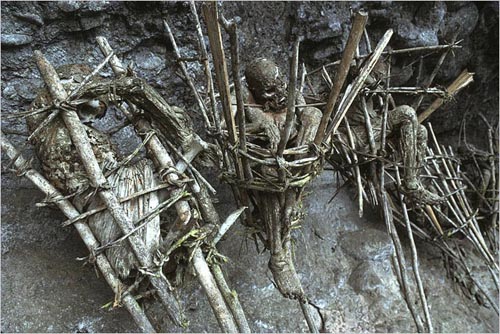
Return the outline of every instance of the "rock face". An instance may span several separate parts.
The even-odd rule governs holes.
[[[431,120],[441,135],[455,138],[463,116],[467,121],[469,142],[482,143],[486,132],[478,114],[482,113],[493,123],[498,121],[498,2],[379,2],[260,2],[256,4],[244,2],[224,2],[224,16],[239,21],[242,64],[258,56],[274,58],[282,68],[288,68],[288,57],[292,42],[299,35],[304,36],[300,56],[309,70],[339,58],[347,40],[350,24],[350,9],[365,9],[369,14],[368,31],[374,44],[388,28],[394,28],[395,34],[391,47],[398,48],[433,45],[463,39],[461,48],[446,60],[434,81],[446,86],[465,68],[476,73],[473,84],[460,94],[457,99],[434,114]],[[55,66],[70,63],[98,64],[103,58],[95,43],[95,36],[105,35],[117,54],[127,63],[135,62],[135,71],[162,94],[170,104],[184,107],[202,132],[201,119],[191,92],[178,76],[172,47],[163,29],[162,19],[169,19],[182,54],[189,58],[196,55],[196,37],[188,3],[182,2],[59,1],[55,2],[2,2],[2,74],[2,112],[6,114],[26,109],[36,95],[36,90],[42,83],[32,56],[34,50],[40,49]],[[43,200],[31,184],[10,173],[2,175],[2,331],[136,331],[124,309],[108,313],[98,308],[114,298],[102,279],[96,278],[91,267],[82,268],[73,258],[86,256],[87,252],[74,231],[60,229],[61,214],[51,208],[36,208],[33,203]],[[327,178],[314,183],[315,190],[306,203],[308,215],[303,228],[297,235],[297,268],[307,292],[319,309],[326,331],[415,331],[391,267],[392,245],[372,212],[365,213],[371,221],[355,217],[357,211],[348,193],[344,193],[330,205],[326,204],[333,193],[332,180]],[[238,291],[254,332],[306,331],[297,303],[282,299],[270,280],[267,270],[267,256],[259,255],[252,246],[242,253],[245,242],[242,227],[236,227],[234,234],[223,242],[221,251],[233,260],[227,267],[229,284]],[[477,332],[498,332],[498,319],[491,310],[481,308],[455,291],[432,251],[420,246],[422,267],[434,318],[436,331]],[[191,319],[190,331],[218,331],[217,326],[196,279],[187,280],[183,302]],[[414,85],[418,63],[411,65],[416,56],[395,59],[393,83]],[[24,119],[3,119],[2,128],[13,142],[20,143],[27,132]],[[138,144],[129,126],[114,136],[122,151],[132,150]],[[101,126],[108,128],[120,121],[118,113],[110,112]],[[187,70],[198,78],[202,77],[202,68],[196,63],[190,63]],[[221,198],[231,203],[229,189],[221,188]],[[424,79],[434,70],[431,65],[423,68]],[[222,217],[233,209],[227,205],[221,205]],[[168,323],[158,320],[162,331],[168,331]],[[161,319],[163,314],[153,305],[152,310]],[[428,65],[440,56],[430,54]]]

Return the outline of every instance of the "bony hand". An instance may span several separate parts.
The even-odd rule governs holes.
[[[280,132],[278,126],[273,123],[268,123],[264,128],[265,133],[269,139],[270,144],[270,148],[272,152],[276,152],[277,150],[280,139]]]

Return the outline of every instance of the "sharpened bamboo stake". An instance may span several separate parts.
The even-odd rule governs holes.
[[[341,121],[349,109],[354,100],[363,86],[368,76],[371,72],[380,58],[382,52],[385,48],[389,42],[393,34],[393,29],[388,29],[377,45],[371,56],[361,70],[359,75],[356,79],[352,85],[352,88],[345,102],[339,107],[337,112],[334,116],[326,131],[326,139],[330,134],[335,133]]]
[[[131,220],[126,214],[120,204],[115,194],[110,190],[106,179],[100,168],[89,141],[86,131],[82,125],[76,111],[67,109],[62,112],[63,119],[70,134],[72,141],[76,148],[91,184],[96,189],[99,196],[108,208],[115,221],[120,227],[123,233],[129,233],[134,227]],[[34,52],[37,65],[53,99],[56,101],[64,101],[67,95],[55,70],[39,50]],[[170,291],[170,287],[165,278],[151,276],[150,280],[155,287],[167,311],[167,313],[176,326],[181,326],[183,322],[180,318],[180,311],[175,298]],[[140,236],[133,234],[128,239],[129,243],[141,266],[148,268],[153,266],[151,254],[148,254],[144,243]]]
[[[190,0],[190,8],[195,20],[196,29],[200,53],[202,61],[204,68],[205,76],[207,83],[208,94],[210,98],[210,110],[212,117],[214,120],[215,128],[216,132],[220,132],[221,127],[220,122],[220,117],[217,111],[214,87],[210,66],[208,55],[199,18],[196,8],[194,0]]]
[[[327,135],[326,130],[335,106],[337,100],[350,68],[351,63],[355,55],[356,49],[363,34],[363,31],[368,18],[368,14],[364,12],[357,12],[355,16],[354,22],[342,57],[337,76],[334,85],[331,89],[326,108],[321,120],[318,130],[315,137],[314,143],[319,146]]]
[[[122,301],[141,331],[147,333],[156,332],[140,306],[132,296],[129,294],[122,297]],[[118,277],[104,254],[98,254],[96,257],[96,263],[101,272],[115,294],[120,294],[123,284]],[[30,167],[23,175],[27,178],[47,196],[55,196],[59,198],[64,196],[45,179],[42,175]],[[92,253],[99,245],[99,243],[86,223],[77,221],[74,225],[87,248]],[[2,133],[1,136],[1,147],[3,152],[11,158],[17,157],[13,164],[18,169],[24,168],[28,162],[19,154],[15,148]],[[68,219],[73,219],[81,215],[77,209],[66,199],[59,199],[55,203]]]
[[[235,145],[238,140],[236,133],[235,121],[231,111],[231,101],[229,100],[230,94],[227,65],[225,57],[219,21],[219,15],[216,2],[208,2],[203,4],[203,13],[205,18],[211,50],[213,56],[213,60],[215,71],[217,84],[220,94],[224,116],[229,133],[230,144]]]
[[[465,70],[453,81],[453,83],[448,86],[446,90],[448,94],[452,97],[457,94],[457,93],[468,85],[473,82],[473,77],[474,73],[471,73]],[[418,115],[418,119],[419,123],[421,123],[428,118],[431,114],[445,103],[447,99],[442,98],[440,97],[435,100],[427,109]]]

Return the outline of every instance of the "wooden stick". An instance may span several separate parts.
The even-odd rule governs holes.
[[[410,244],[412,260],[413,270],[415,281],[417,284],[418,290],[424,313],[425,318],[427,323],[427,328],[429,333],[433,333],[433,327],[426,296],[424,290],[423,284],[420,276],[418,255],[415,243],[413,236],[413,232],[408,215],[406,204],[404,201],[404,197],[402,193],[399,194],[401,209],[404,219]],[[398,166],[396,168],[396,175],[397,183],[401,185],[401,180]]]
[[[354,169],[355,177],[357,186],[358,196],[358,213],[359,217],[363,217],[363,197],[364,191],[362,183],[361,178],[360,170],[358,165],[358,155],[352,150],[353,162],[355,164]],[[345,117],[343,121],[345,122],[349,141],[350,146],[354,151],[355,147],[354,138],[348,121]]]
[[[200,282],[208,297],[208,299],[220,326],[223,331],[229,333],[237,333],[238,329],[234,321],[231,313],[228,309],[212,274],[199,247],[196,247],[193,251],[193,256],[192,263]]]
[[[108,208],[105,206],[100,206],[96,208],[88,211],[76,217],[66,220],[60,226],[65,227],[75,223],[76,222],[103,211]],[[164,184],[159,185],[142,191],[137,192],[125,197],[119,198],[120,203],[123,203],[152,192],[155,192],[166,188],[170,185]],[[59,198],[52,201],[55,202],[59,201]]]
[[[147,333],[156,331],[149,321],[141,307],[131,295],[122,296],[122,301],[141,331]],[[116,295],[118,295],[124,285],[115,273],[109,262],[104,254],[100,254],[96,256],[96,263],[104,277]],[[47,196],[56,196],[61,199],[64,196],[54,187],[39,173],[35,170],[30,168],[23,174]],[[74,225],[87,248],[91,253],[100,245],[88,225],[82,222],[76,222]],[[22,155],[19,155],[16,149],[2,133],[1,136],[1,147],[3,152],[11,158],[17,156],[14,165],[17,168],[24,168],[27,162]],[[64,199],[55,202],[59,209],[65,214],[68,219],[73,219],[81,215],[69,201]]]
[[[205,75],[207,83],[208,94],[210,98],[211,113],[214,120],[216,133],[219,133],[221,128],[220,121],[220,116],[216,104],[214,85],[208,56],[203,35],[199,18],[196,8],[194,0],[190,1],[191,11],[195,19],[196,29],[199,47],[204,68]]]
[[[423,332],[424,330],[423,325],[414,307],[413,296],[410,292],[409,282],[406,270],[406,262],[400,240],[395,227],[393,219],[392,208],[389,204],[389,199],[385,187],[385,167],[384,162],[380,163],[379,187],[380,197],[383,211],[383,215],[386,226],[394,246],[401,280],[401,285],[405,299],[405,300],[419,332]],[[383,108],[383,115],[380,151],[385,152],[387,129],[389,98],[390,95],[386,95]],[[386,86],[390,88],[390,77],[391,63],[389,59],[388,63],[386,79]],[[374,52],[374,56],[381,45],[380,41]]]
[[[299,85],[299,93],[302,94],[304,90],[306,77],[307,71],[306,67],[304,63],[302,63],[301,70],[301,79]],[[298,105],[295,107],[299,107],[299,105]],[[304,105],[301,106],[304,107]],[[307,106],[306,104],[305,106]]]
[[[345,103],[339,106],[338,110],[334,116],[326,132],[326,139],[331,133],[335,133],[342,119],[345,115],[356,97],[363,86],[368,76],[374,68],[380,57],[382,52],[385,48],[390,40],[393,33],[393,29],[389,29],[384,35],[378,44],[373,53],[363,68],[353,84],[349,95],[346,99]]]
[[[237,110],[239,138],[239,144],[240,150],[246,152],[246,133],[245,114],[242,85],[241,81],[240,72],[239,45],[239,41],[237,27],[234,21],[229,22],[221,15],[222,20],[225,29],[229,35],[231,47],[231,54],[232,70],[237,106]],[[244,178],[250,180],[253,178],[252,173],[248,159],[242,156],[241,160],[243,165]],[[247,201],[246,205],[250,204]]]
[[[424,86],[425,88],[429,88],[438,72],[444,61],[446,57],[452,50],[452,48],[448,48],[441,56],[436,64],[434,69],[429,78],[425,82]],[[421,95],[417,98],[417,100],[412,106],[415,111],[418,111],[418,109],[424,97],[425,96]],[[459,31],[458,30],[455,32],[455,36],[452,39],[452,45],[455,44],[455,40],[457,36]]]
[[[367,88],[362,90],[363,93],[370,94],[376,93],[378,94],[382,93],[397,94],[406,94],[411,95],[426,94],[430,94],[437,95],[440,97],[448,97],[448,92],[438,88],[432,88],[410,87],[392,87],[387,89],[380,88],[372,89]]]
[[[238,139],[236,133],[235,121],[231,112],[229,83],[228,76],[227,67],[222,40],[221,31],[219,23],[219,15],[216,2],[203,3],[203,13],[208,31],[208,35],[212,53],[217,83],[220,94],[224,116],[229,132],[229,140],[232,145],[236,144]]]
[[[471,224],[471,232],[470,236],[477,242],[477,246],[480,251],[485,257],[485,258],[492,266],[498,270],[498,265],[493,257],[489,251],[480,232],[476,220],[475,224]],[[465,196],[461,196],[463,191],[454,196],[450,196],[450,200],[454,204],[461,219],[462,223],[466,223],[467,219],[464,215],[471,216],[472,210]],[[431,124],[429,122],[429,132],[439,154],[444,155],[438,143],[436,138]],[[443,167],[446,173],[449,177],[453,177],[451,171],[453,170],[448,164],[446,159],[442,158]],[[443,182],[447,192],[450,193],[450,189],[447,182]],[[455,181],[451,180],[451,184],[454,189],[458,189],[457,185]],[[456,196],[457,200],[454,200]]]
[[[78,96],[78,94],[82,88],[83,87],[88,83],[89,83],[92,78],[108,63],[113,56],[113,53],[111,53],[89,74],[85,77],[83,81],[68,94],[67,100],[70,100]]]
[[[168,35],[174,49],[174,53],[185,80],[188,85],[193,93],[195,98],[202,113],[205,123],[208,128],[212,126],[207,114],[207,108],[205,104],[199,94],[185,65],[184,61],[181,60],[181,55],[179,50],[174,36],[166,19],[163,20],[164,27]]]
[[[293,53],[291,58],[290,71],[290,75],[288,88],[287,105],[287,110],[285,124],[283,129],[280,135],[280,141],[278,146],[277,155],[279,157],[283,157],[283,152],[288,142],[293,124],[295,119],[296,90],[297,82],[298,66],[298,62],[300,42],[300,37],[298,37],[294,44]]]
[[[393,55],[398,54],[415,52],[430,51],[436,51],[450,48],[453,49],[462,48],[462,45],[456,45],[461,41],[459,41],[454,44],[439,45],[433,46],[429,46],[409,48],[396,50],[384,51],[381,55],[389,55],[389,54]],[[335,61],[322,66],[329,67],[339,65],[341,61]],[[307,76],[318,72],[322,70],[321,67],[308,72]],[[371,54],[371,50],[368,54],[361,55],[355,59],[363,59],[369,57]],[[354,66],[356,65],[354,61],[351,65]]]
[[[368,17],[367,13],[363,12],[357,12],[355,15],[354,22],[351,30],[349,36],[345,50],[344,50],[338,74],[330,93],[325,111],[323,115],[315,138],[314,143],[319,146],[322,142],[326,135],[325,130],[326,129],[337,100],[350,68],[350,65],[352,61],[358,44],[363,33],[364,27],[367,21]]]
[[[229,229],[237,220],[239,217],[247,207],[242,207],[237,210],[229,215],[225,221],[220,227],[213,239],[211,243],[215,246]]]
[[[108,208],[115,221],[120,227],[123,233],[128,233],[134,228],[130,219],[126,214],[120,204],[115,194],[110,190],[106,179],[100,168],[91,146],[86,132],[81,123],[75,111],[71,110],[65,110],[62,114],[65,123],[69,131],[72,141],[76,148],[89,178],[91,185],[98,190],[98,195]],[[34,52],[37,65],[44,80],[48,87],[53,99],[57,101],[66,99],[67,95],[62,85],[56,72],[52,66],[39,50]],[[151,276],[150,280],[155,287],[167,311],[167,313],[176,326],[181,326],[183,322],[180,318],[180,311],[175,298],[171,293],[169,284],[162,278]],[[152,267],[152,256],[149,254],[141,237],[137,235],[130,235],[129,242],[141,266],[148,268]]]
[[[216,283],[221,291],[224,298],[235,320],[238,327],[240,333],[252,333],[250,328],[237,294],[236,291],[230,289],[225,279],[221,268],[219,264],[212,264],[212,269]]]
[[[101,251],[112,246],[117,244],[125,240],[138,231],[143,228],[151,221],[151,219],[157,216],[162,212],[168,208],[182,197],[188,197],[190,194],[186,192],[175,197],[170,198],[164,202],[158,204],[155,208],[141,216],[140,218],[133,222],[135,227],[131,231],[115,240],[111,241],[108,243],[101,246],[96,249],[97,251]]]
[[[468,85],[473,82],[473,77],[474,73],[471,73],[465,70],[453,81],[453,83],[448,86],[446,90],[450,97],[452,97],[457,94],[457,93]],[[418,115],[418,120],[420,124],[425,120],[436,110],[440,107],[447,101],[447,98],[437,98],[426,110]]]
[[[311,333],[320,333],[312,316],[310,304],[306,302],[307,303],[301,302],[299,301],[301,309],[305,317],[306,321],[307,324]]]

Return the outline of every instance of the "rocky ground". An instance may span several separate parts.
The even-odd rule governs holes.
[[[242,62],[257,56],[273,57],[286,69],[291,42],[299,34],[305,37],[301,50],[301,59],[311,69],[339,58],[348,34],[350,9],[365,8],[371,17],[367,28],[375,41],[387,28],[394,28],[395,34],[391,47],[398,48],[449,43],[456,33],[463,47],[446,61],[435,82],[445,86],[465,68],[476,73],[475,82],[430,119],[442,138],[455,140],[463,117],[468,121],[468,140],[481,145],[485,139],[485,132],[478,113],[483,113],[490,122],[498,122],[498,2],[265,2],[255,3],[231,2],[224,5],[225,16],[236,19],[241,29]],[[2,114],[26,109],[35,96],[41,81],[32,57],[34,50],[41,50],[53,64],[78,63],[98,64],[102,57],[95,43],[95,36],[106,36],[115,50],[127,63],[134,62],[138,73],[156,88],[171,104],[185,107],[195,120],[201,120],[188,88],[176,74],[176,67],[172,47],[163,29],[162,18],[169,19],[184,56],[194,56],[196,48],[195,33],[188,6],[182,2],[2,2],[1,24],[2,28]],[[111,291],[91,266],[84,266],[75,258],[86,256],[87,252],[75,230],[58,227],[64,216],[54,209],[34,207],[44,197],[28,182],[2,169],[2,332],[132,332],[137,329],[124,309],[107,312],[100,307],[114,298]],[[313,183],[306,205],[307,216],[302,229],[296,233],[296,258],[298,271],[307,292],[318,307],[327,331],[414,331],[413,322],[402,299],[390,264],[391,244],[376,214],[368,211],[363,219],[358,218],[352,194],[345,190],[329,205],[328,201],[335,191],[332,175],[325,175]],[[226,266],[229,283],[239,294],[254,332],[305,331],[306,327],[297,303],[283,299],[271,283],[266,254],[258,254],[251,243],[246,243],[243,228],[235,226],[227,239],[221,243],[221,252],[232,259]],[[418,245],[422,269],[436,332],[498,332],[498,318],[494,312],[467,299],[446,275],[439,254],[427,245]],[[181,298],[191,320],[189,331],[217,331],[218,327],[197,281],[188,274]],[[394,68],[396,84],[414,84],[416,65],[408,66],[416,57],[398,59]],[[2,129],[13,142],[19,143],[27,136],[24,121],[2,119]],[[225,187],[219,185],[220,213],[225,217],[232,209],[230,194]],[[135,143],[130,129],[124,129],[114,137],[124,152]],[[159,329],[167,332],[170,327],[154,304],[150,311],[157,316]],[[114,124],[120,116],[110,113],[104,123],[104,127]],[[435,56],[429,56],[423,73],[430,74]],[[188,70],[201,75],[200,67],[193,62]],[[33,155],[29,148],[24,155]]]

